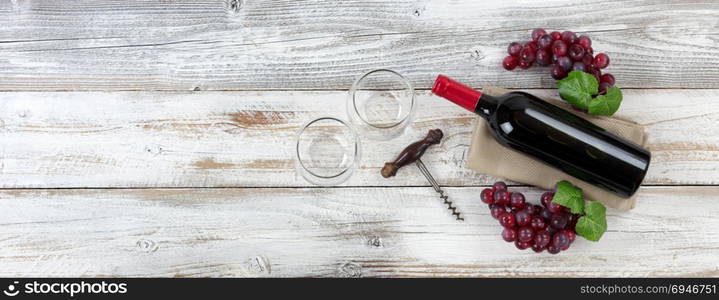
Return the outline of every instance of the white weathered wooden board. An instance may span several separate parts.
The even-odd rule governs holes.
[[[0,90],[168,90],[347,89],[356,76],[367,70],[379,67],[389,67],[404,73],[419,87],[428,88],[436,73],[447,73],[475,86],[496,85],[517,88],[554,87],[546,68],[517,72],[505,72],[499,67],[507,45],[514,40],[527,40],[530,29],[541,26],[554,30],[570,30],[591,35],[596,51],[609,53],[613,62],[608,70],[616,75],[620,87],[717,88],[719,49],[716,41],[719,34],[719,2],[694,0],[672,1],[653,0],[637,1],[518,1],[433,0],[374,1],[256,0],[127,1],[94,0],[48,1],[13,0],[0,3]]]
[[[295,175],[293,161],[295,136],[300,125],[316,117],[326,115],[345,118],[345,92],[121,92],[106,93],[85,92],[0,93],[0,187],[9,188],[88,187],[287,187],[308,186],[307,182]],[[646,184],[719,184],[719,107],[716,103],[719,90],[627,90],[619,115],[646,125],[653,157]],[[385,179],[378,175],[383,163],[394,158],[404,146],[424,136],[429,129],[440,128],[447,134],[442,144],[430,149],[423,159],[441,184],[457,186],[490,184],[496,179],[463,168],[475,116],[449,102],[425,92],[419,92],[417,118],[405,135],[390,142],[380,142],[364,139],[362,163],[356,173],[346,184],[352,186],[414,186],[428,184],[416,168],[403,169],[397,178]],[[537,95],[553,95],[557,90],[532,90]]]
[[[637,208],[631,212],[608,211],[609,230],[597,244],[579,238],[569,250],[558,255],[520,251],[500,238],[501,229],[478,198],[480,187],[447,188],[448,193],[465,214],[465,223],[455,222],[430,188],[366,188],[310,189],[264,188],[258,189],[0,190],[0,276],[277,276],[504,276],[511,277],[686,276],[719,276],[719,207],[715,202],[719,187],[644,187],[640,191]],[[521,188],[533,202],[539,197],[539,190]]]
[[[484,1],[462,0],[339,1],[321,0],[54,1],[0,0],[0,149],[0,225],[0,276],[367,276],[719,276],[719,208],[716,204],[719,181],[719,77],[719,1]],[[644,89],[627,89],[619,115],[646,125],[653,159],[645,185],[640,191],[637,208],[629,212],[609,211],[609,232],[596,244],[581,240],[558,256],[521,252],[500,239],[500,229],[477,198],[483,186],[497,179],[463,169],[474,115],[425,92],[418,92],[418,117],[405,136],[391,142],[365,142],[362,165],[344,188],[311,188],[293,173],[292,143],[299,124],[323,115],[345,118],[344,103],[349,85],[362,72],[383,66],[402,72],[420,89],[428,89],[437,74],[444,73],[476,87],[492,85],[513,88],[554,88],[546,68],[508,73],[499,66],[508,42],[526,39],[534,26],[590,34],[597,52],[609,53],[619,86]],[[447,133],[444,143],[431,149],[424,159],[441,184],[455,186],[447,191],[468,220],[457,224],[433,192],[415,168],[402,169],[400,176],[386,181],[378,176],[379,168],[406,144],[438,126]],[[536,200],[539,190],[518,188]],[[539,95],[553,95],[556,90],[531,90]]]

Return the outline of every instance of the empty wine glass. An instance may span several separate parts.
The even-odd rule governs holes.
[[[416,108],[414,91],[410,82],[402,75],[394,71],[386,69],[377,69],[364,74],[356,80],[350,90],[347,105],[348,115],[352,123],[363,137],[376,140],[387,140],[401,135],[412,120]]]
[[[361,153],[360,141],[354,130],[344,121],[330,117],[323,117],[311,121],[301,127],[296,139],[296,169],[305,179],[314,184],[321,185],[337,185],[347,180],[359,164]]]

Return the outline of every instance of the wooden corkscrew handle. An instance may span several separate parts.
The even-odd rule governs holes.
[[[443,132],[439,129],[431,129],[425,138],[421,140],[411,144],[405,148],[393,162],[386,162],[380,173],[385,179],[396,175],[397,170],[402,167],[415,162],[420,159],[428,147],[435,144],[439,144],[443,136]]]

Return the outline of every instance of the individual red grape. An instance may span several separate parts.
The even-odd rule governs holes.
[[[567,45],[564,41],[560,40],[557,40],[552,43],[552,52],[557,55],[559,56],[563,56],[566,55],[567,51]]]
[[[564,233],[568,238],[570,243],[574,242],[576,238],[576,234],[574,230],[564,229],[560,231],[560,232]]]
[[[609,83],[605,82],[600,82],[599,85],[598,89],[598,93],[602,95],[606,94],[607,90],[612,86]]]
[[[524,250],[530,247],[532,245],[528,242],[520,242],[518,239],[516,242],[515,240],[515,245],[518,249],[523,250]]]
[[[549,50],[550,46],[551,47],[553,40],[551,36],[546,34],[542,36],[537,40],[537,45],[540,50]]]
[[[525,226],[518,229],[517,234],[517,240],[518,240],[522,242],[530,242],[533,240],[534,236],[534,231],[531,227],[527,226]]]
[[[562,67],[558,65],[554,65],[550,71],[551,76],[556,80],[560,80],[566,77],[567,75],[567,71]]]
[[[498,190],[507,190],[507,186],[505,182],[501,181],[498,181],[494,183],[492,187],[492,190],[496,192]]]
[[[603,69],[607,67],[609,65],[610,61],[609,56],[603,53],[599,53],[594,59],[594,63],[598,68]]]
[[[534,62],[536,57],[536,50],[530,47],[524,47],[520,53],[520,61],[529,62]]]
[[[490,204],[494,203],[494,190],[493,190],[489,188],[484,188],[486,189],[483,189],[480,195],[481,200],[483,203]]]
[[[539,215],[546,220],[549,220],[553,214],[548,208],[544,208],[540,213]]]
[[[533,206],[533,210],[532,215],[539,215],[541,211],[543,208],[542,206],[538,205],[531,205]]]
[[[602,75],[600,79],[600,82],[604,82],[609,84],[610,86],[614,86],[615,82],[615,78],[612,74],[608,73],[606,73]]]
[[[523,47],[521,43],[517,42],[513,42],[508,45],[507,53],[511,56],[518,57],[520,52],[521,51]]]
[[[560,248],[550,244],[550,245],[547,246],[547,251],[551,254],[558,254],[560,252]]]
[[[561,34],[562,38],[562,39],[565,43],[570,45],[576,42],[577,37],[576,34],[570,31],[565,31]]]
[[[538,245],[536,242],[534,244],[533,242],[531,248],[534,252],[539,253],[540,253],[546,249],[546,246],[542,246]]]
[[[571,212],[566,214],[568,222],[566,227],[564,228],[567,229],[573,230],[575,228],[569,226],[577,220],[574,219],[576,219],[578,215],[574,214],[572,214]]]
[[[572,70],[575,71],[580,71],[585,72],[586,70],[586,65],[579,61],[576,62],[575,61],[572,67]]]
[[[567,53],[570,58],[575,61],[581,61],[585,54],[585,50],[581,46],[576,44],[572,44],[568,49]]]
[[[517,210],[518,212],[521,211],[528,213],[530,216],[533,215],[534,209],[533,210],[533,205],[530,203],[525,203],[525,204],[521,209]],[[511,203],[511,198],[510,201]]]
[[[502,238],[507,242],[512,242],[516,240],[517,236],[517,229],[513,228],[504,228],[501,235],[502,235]]]
[[[552,236],[552,240],[550,244],[551,244],[560,248],[560,249],[569,244],[569,239],[567,235],[562,231],[559,231]],[[518,231],[518,236],[519,238],[520,234]]]
[[[546,35],[546,33],[545,29],[539,28],[532,30],[531,36],[533,41],[537,41],[541,36]]]
[[[596,66],[595,66],[592,64],[588,65],[584,65],[586,66],[586,70],[585,72],[590,74],[594,76],[595,70],[597,70]],[[594,77],[597,78],[597,83],[599,83],[598,76],[600,75]]]
[[[550,243],[551,239],[551,236],[548,231],[544,230],[539,230],[535,232],[534,242],[539,245],[542,246],[546,246]]]
[[[533,64],[533,62],[528,62],[520,60],[518,67],[521,69],[529,69]]]
[[[550,71],[549,70],[549,74],[553,76],[551,77],[557,80],[564,79],[566,76],[567,78],[567,71],[565,71],[562,67],[558,65],[554,65]]]
[[[588,36],[584,35],[578,37],[575,43],[579,44],[581,46],[585,49],[586,49],[590,48],[592,43],[590,38]]]
[[[503,61],[502,64],[503,68],[509,71],[510,71],[516,68],[518,64],[519,60],[516,57],[512,56],[506,56]]]
[[[543,66],[547,66],[551,64],[551,57],[549,53],[545,50],[539,50],[536,52],[536,56],[535,61],[538,65]]]
[[[515,213],[516,225],[521,227],[530,224],[531,218],[532,218],[531,214],[530,214],[525,211],[519,211]]]
[[[536,52],[538,49],[537,43],[533,41],[528,41],[530,42],[526,42],[523,46],[523,49],[526,48],[534,49],[531,51]]]
[[[554,202],[549,202],[547,205],[547,209],[553,213],[559,213],[562,211],[563,207],[563,206]],[[496,197],[495,199],[495,204],[496,202]]]
[[[537,209],[534,205],[530,203],[526,203],[524,207],[521,211],[525,211],[526,212],[531,216],[538,215],[542,208],[541,207]]]
[[[564,229],[566,226],[568,221],[567,217],[564,214],[556,213],[551,216],[549,224],[556,229]]]
[[[552,236],[559,230],[551,226],[548,226],[544,229],[551,235],[549,236]]]
[[[565,56],[559,56],[557,59],[557,63],[555,64],[561,67],[567,72],[568,72],[572,69],[573,63],[571,59],[569,57]]]
[[[521,209],[525,206],[525,198],[523,194],[518,192],[512,192],[510,198],[510,204],[512,208]]]
[[[508,191],[504,190],[497,190],[494,194],[494,202],[495,204],[508,205],[510,204],[510,194]]]
[[[552,200],[554,196],[554,193],[552,192],[546,192],[542,194],[540,200],[542,205],[546,207],[548,207],[549,204]]]
[[[591,54],[586,53],[582,59],[581,61],[586,65],[590,65],[593,64],[594,58]]]
[[[531,217],[530,225],[534,230],[538,230],[543,229],[546,225],[545,221],[543,220],[545,219],[540,216],[536,216],[536,215]]]
[[[515,216],[513,213],[509,212],[505,212],[499,216],[499,224],[506,228],[513,228],[516,224]]]
[[[495,219],[498,219],[500,215],[506,212],[507,212],[506,207],[506,206],[499,204],[491,204],[490,211],[491,216]]]
[[[560,40],[562,38],[562,34],[561,33],[557,31],[554,31],[550,33],[550,37],[551,36],[553,40]]]

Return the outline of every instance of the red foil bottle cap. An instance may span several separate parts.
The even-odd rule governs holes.
[[[482,92],[471,88],[453,80],[443,75],[438,75],[432,89],[433,93],[439,96],[447,99],[461,106],[470,111],[474,112],[475,109],[479,100],[482,95]]]

